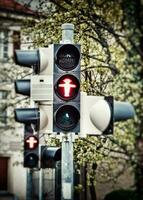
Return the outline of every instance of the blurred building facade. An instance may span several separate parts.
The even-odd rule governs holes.
[[[22,200],[26,199],[26,176],[27,178],[26,169],[22,166],[23,158],[23,146],[22,148],[23,140],[23,128],[19,127],[16,124],[13,119],[14,99],[15,101],[13,73],[11,68],[14,66],[13,61],[14,54],[14,50],[22,48],[22,44],[21,40],[22,36],[21,33],[21,29],[23,22],[26,18],[30,18],[30,19],[34,17],[34,12],[30,9],[18,3],[13,0],[0,0],[0,61],[0,193],[11,193],[17,195],[18,199]],[[27,48],[29,46],[24,44],[24,48]]]

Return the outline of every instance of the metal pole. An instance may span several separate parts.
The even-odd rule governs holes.
[[[61,176],[62,188],[62,200],[73,200],[73,186],[74,180],[73,176],[74,168],[73,170],[74,165],[73,164],[73,133],[68,133],[68,134],[62,137],[62,170]]]
[[[31,169],[27,169],[27,177],[26,190],[26,200],[32,200],[33,184],[32,183],[32,173]]]
[[[62,190],[61,192],[62,200],[73,200],[73,182],[74,184],[73,177],[73,143],[74,133],[65,133],[62,135],[61,133],[62,141],[62,152],[61,177]],[[62,31],[62,39],[61,43],[73,43],[74,41],[74,25],[70,23],[65,23],[64,25],[63,23],[61,27]]]
[[[60,161],[56,163],[55,176],[55,200],[62,200],[60,199],[61,195],[61,161]]]
[[[74,37],[74,25],[70,23],[64,23],[66,24],[62,24],[61,28],[62,30],[62,39],[61,43],[73,43]]]
[[[43,172],[41,168],[39,171],[39,200],[42,200],[43,198],[43,173],[41,172]]]

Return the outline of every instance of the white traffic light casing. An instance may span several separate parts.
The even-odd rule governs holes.
[[[52,102],[53,100],[53,76],[51,75],[35,75],[31,76],[31,81],[30,92],[31,100],[38,102]]]
[[[106,130],[107,130],[107,128],[111,122],[111,119],[113,123],[113,108],[112,108],[111,107],[107,100],[103,99],[102,99],[98,101],[91,107],[90,112],[90,119],[93,125],[96,126],[97,129],[103,132]],[[111,112],[111,108],[112,110]]]
[[[103,96],[87,96],[86,93],[82,92],[81,95],[81,131],[79,136],[82,137],[86,137],[86,135],[99,135],[104,134],[102,135],[109,134],[113,134],[113,126],[114,122],[127,120],[132,118],[135,116],[135,112],[133,107],[130,103],[126,102],[122,102],[114,101],[112,97],[110,95],[109,97]]]
[[[26,95],[29,94],[32,101],[52,101],[53,97],[53,61],[54,63],[53,56],[53,45],[51,45],[47,48],[40,48],[36,50],[16,50],[15,53],[15,60],[16,64],[18,64],[22,66],[27,67],[33,68],[34,72],[38,75],[32,75],[30,80],[29,81],[29,82],[25,80],[17,80],[15,86],[17,86],[16,92]],[[26,87],[27,87],[30,86],[28,92],[26,91]],[[22,93],[20,92],[21,88],[24,92]]]
[[[54,56],[53,77],[53,88],[54,92],[53,93],[53,132],[76,132],[76,133],[80,132],[80,45],[76,44],[54,44]]]
[[[113,132],[113,98],[109,96],[110,97],[98,96],[87,96],[86,93],[82,92],[81,93],[81,114],[80,125],[81,129],[79,135],[79,137],[86,137],[87,133],[89,135],[100,135],[104,133],[105,134],[112,134]]]
[[[48,104],[39,105],[40,109],[40,132],[46,134],[51,134],[53,133],[52,129],[53,131],[53,107],[52,103],[48,102],[50,103]]]
[[[40,60],[40,75],[53,75],[53,69],[54,59],[53,61],[54,50],[53,45],[49,45],[49,47],[47,48],[39,48]]]

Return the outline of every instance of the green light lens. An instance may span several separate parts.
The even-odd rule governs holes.
[[[67,131],[71,130],[75,128],[78,122],[80,117],[79,112],[74,106],[68,105],[67,105],[60,107],[57,111],[55,117],[56,123],[58,127],[65,131]]]

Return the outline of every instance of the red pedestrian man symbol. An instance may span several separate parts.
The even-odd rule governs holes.
[[[67,78],[66,78],[62,81],[65,83],[59,84],[59,87],[63,87],[64,89],[64,96],[66,97],[70,97],[71,89],[72,88],[76,88],[76,85],[71,83],[73,81],[71,79]]]

